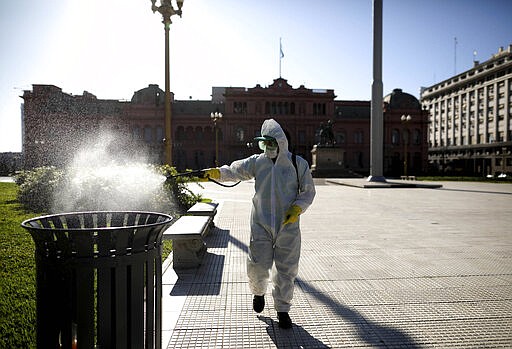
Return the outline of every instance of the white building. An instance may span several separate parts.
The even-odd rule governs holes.
[[[496,175],[502,173],[512,174],[512,48],[512,44],[506,49],[501,48],[490,59],[482,63],[475,61],[473,68],[425,89],[421,93],[421,103],[428,111],[430,115],[429,134],[429,161],[431,165],[442,173],[465,175]]]

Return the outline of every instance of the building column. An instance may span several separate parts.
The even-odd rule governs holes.
[[[441,107],[441,101],[438,101],[435,105],[435,111],[436,109],[435,118],[435,124],[436,128],[435,129],[437,146],[440,147],[442,143],[442,136],[441,132],[442,128]]]
[[[441,120],[444,130],[442,133],[441,137],[441,141],[443,146],[448,146],[448,98],[445,96],[442,102],[444,109],[441,110]]]
[[[470,93],[466,91],[466,129],[467,141],[467,145],[471,145],[472,143],[472,138],[471,119],[471,106]]]
[[[475,140],[474,144],[481,145],[482,141],[479,137],[480,132],[479,111],[479,97],[478,88],[474,89],[474,124]]]
[[[433,120],[433,133],[432,146],[435,147],[439,147],[440,145],[439,135],[440,133],[440,121],[439,123],[440,117],[440,106],[439,102],[434,102],[433,105],[433,116],[432,114]]]
[[[496,141],[500,141],[499,136],[499,96],[498,82],[496,81],[493,85],[494,101],[493,105],[494,123],[494,128],[495,139]]]
[[[511,85],[510,83],[512,79],[511,80],[510,78],[505,80],[504,89],[505,89],[504,94],[504,130],[505,134],[504,141],[507,142],[512,140],[511,137],[512,132],[511,130],[510,119],[510,115],[512,112],[510,97],[510,93]]]
[[[447,114],[447,116],[449,120],[449,135],[450,145],[456,145],[455,142],[455,118],[456,114],[455,103],[456,96],[452,96],[451,98],[450,96],[451,106],[451,110],[449,116]]]
[[[484,122],[483,126],[484,130],[484,142],[482,143],[490,143],[490,138],[488,137],[489,131],[489,124],[488,117],[489,117],[487,112],[488,110],[488,84],[483,87],[484,92],[483,101],[483,106],[482,110]]]
[[[456,145],[463,146],[463,134],[464,134],[462,125],[463,123],[463,111],[462,100],[462,96],[460,93],[456,96],[457,104],[457,109],[455,115],[457,119],[454,124],[457,128],[457,138],[458,140]]]

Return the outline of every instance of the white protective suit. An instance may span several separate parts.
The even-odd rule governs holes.
[[[298,273],[301,244],[301,238],[299,225],[300,219],[296,222],[284,225],[286,211],[293,205],[300,206],[303,214],[311,204],[316,193],[308,162],[299,156],[296,157],[298,177],[289,151],[286,136],[280,125],[274,119],[264,120],[261,130],[261,135],[275,138],[278,142],[279,152],[275,162],[263,153],[254,155],[245,159],[235,161],[229,166],[220,167],[221,181],[230,181],[255,179],[255,192],[251,215],[251,234],[247,267],[250,289],[254,295],[265,295],[268,283],[269,271],[274,263],[276,264],[272,273],[274,305],[277,312],[288,312],[293,298],[294,281]]]

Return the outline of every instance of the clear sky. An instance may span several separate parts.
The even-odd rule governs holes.
[[[177,99],[210,100],[212,86],[230,86],[253,87],[257,84],[268,86],[279,76],[279,41],[281,37],[284,56],[281,62],[281,74],[295,89],[303,83],[306,88],[333,89],[339,100],[370,100],[372,77],[372,0],[266,0],[252,1],[230,0],[185,0],[182,19],[174,15],[170,35],[171,88]],[[134,92],[151,84],[157,84],[164,88],[164,32],[160,14],[152,14],[150,0],[18,0],[0,2],[0,151],[21,151],[21,95],[35,84],[53,84],[70,94],[79,95],[85,90],[102,99],[130,100]],[[512,0],[383,0],[383,72],[384,96],[397,87],[419,98],[419,87],[432,85],[471,68],[475,57],[480,61],[488,60],[502,46],[506,49],[512,42]]]

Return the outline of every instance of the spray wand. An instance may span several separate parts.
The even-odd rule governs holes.
[[[169,180],[179,177],[190,177],[188,178],[195,177],[204,178],[205,170],[195,170],[193,171],[189,171],[172,175],[166,175],[168,181]],[[212,182],[218,185],[229,188],[233,187],[239,184],[240,184],[241,180],[231,185],[224,184],[213,179],[208,176],[207,179]]]
[[[178,174],[172,175],[170,174],[166,175],[167,180],[169,180],[173,178],[182,177],[190,177],[188,178],[195,177],[204,177],[205,170],[195,170],[193,171],[189,171],[181,173],[176,173]]]

